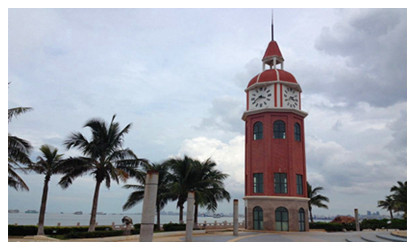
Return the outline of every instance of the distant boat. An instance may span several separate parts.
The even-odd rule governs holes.
[[[21,212],[17,209],[13,209],[15,210],[8,210],[8,213],[17,213]]]
[[[73,213],[76,215],[82,215],[84,213],[81,211],[77,211]]]
[[[223,216],[220,214],[215,214],[214,213],[213,218],[220,218]]]
[[[100,215],[106,215],[106,213],[102,212],[98,212],[95,214]]]
[[[35,214],[39,212],[35,210],[26,210],[25,213]]]

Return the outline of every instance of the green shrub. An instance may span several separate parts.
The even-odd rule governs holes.
[[[38,230],[37,226],[31,225],[8,225],[8,235],[11,236],[21,236],[32,235],[36,235]]]
[[[71,227],[63,227],[49,226],[45,226],[44,229],[46,235],[50,235],[54,234],[59,235],[67,234],[73,232],[87,232],[89,227],[90,226]],[[110,226],[98,226],[94,229],[97,231],[112,231],[112,227]]]
[[[131,230],[131,234],[140,234],[141,224],[139,223],[137,224],[133,224],[134,228],[135,229]],[[154,228],[153,230],[154,232],[158,232],[160,231],[157,226],[158,225],[154,224]]]
[[[343,229],[347,230],[348,231],[356,231],[356,224],[354,223],[342,223]]]
[[[312,229],[323,229],[328,232],[336,232],[340,231],[349,230],[347,231],[355,230],[355,224],[353,223],[346,223],[340,224],[342,223],[335,223],[319,222],[315,222],[313,223],[309,223],[309,228]]]
[[[401,219],[392,219],[390,224],[388,224],[388,228],[392,229],[407,230],[407,220]]]
[[[19,236],[36,235],[37,233],[38,227],[33,225],[8,225],[8,235],[11,236]],[[68,234],[72,232],[87,232],[88,230],[88,226],[74,227],[65,227],[49,226],[45,226],[44,231],[46,235],[61,235]],[[98,231],[112,231],[112,227],[110,226],[97,226],[95,230]]]
[[[169,224],[164,224],[163,227],[164,231],[184,231],[186,228],[186,224],[172,223],[167,223]]]
[[[384,219],[380,220],[376,219],[364,219],[361,223],[361,229],[371,229],[373,230],[385,228],[386,229],[395,229],[406,230],[407,228],[407,221],[402,219],[392,219],[394,220]]]
[[[376,229],[387,228],[387,219],[377,220],[379,219],[363,219],[361,223],[361,229],[370,229],[374,230]]]
[[[140,234],[140,230],[141,224],[133,224],[134,229],[131,230],[131,234]]]
[[[86,232],[75,232],[73,231],[67,234],[63,235],[63,239],[85,238],[107,237],[115,236],[119,236],[123,235],[124,231],[120,230],[113,230],[111,231],[104,231]]]

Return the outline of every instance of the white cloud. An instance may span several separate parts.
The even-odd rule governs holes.
[[[244,136],[240,135],[226,142],[223,142],[217,139],[202,137],[198,137],[185,140],[182,145],[179,151],[179,156],[187,155],[190,157],[203,161],[209,158],[216,162],[218,170],[230,175],[226,181],[226,187],[228,191],[240,193],[244,191],[244,147],[245,141]]]

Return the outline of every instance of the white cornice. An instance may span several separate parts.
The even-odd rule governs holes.
[[[283,200],[296,200],[305,201],[309,201],[310,199],[305,197],[301,197],[285,196],[247,196],[243,197],[244,200],[253,199],[261,200],[262,199],[266,199]]]
[[[267,86],[272,84],[276,84],[279,83],[285,85],[289,87],[297,90],[300,92],[302,92],[302,90],[299,84],[290,82],[282,81],[278,81],[274,80],[276,81],[258,82],[250,86],[244,90],[246,92],[252,89],[259,87]]]
[[[269,108],[261,109],[246,111],[243,113],[242,120],[244,120],[245,121],[247,116],[261,113],[272,112],[289,112],[294,113],[301,116],[301,117],[305,118],[308,114],[307,112],[301,110],[285,108],[277,108],[273,107],[275,108]]]

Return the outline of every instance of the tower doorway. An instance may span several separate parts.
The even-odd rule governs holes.
[[[276,226],[276,230],[279,231],[289,231],[288,211],[287,209],[283,207],[280,207],[275,210]]]

